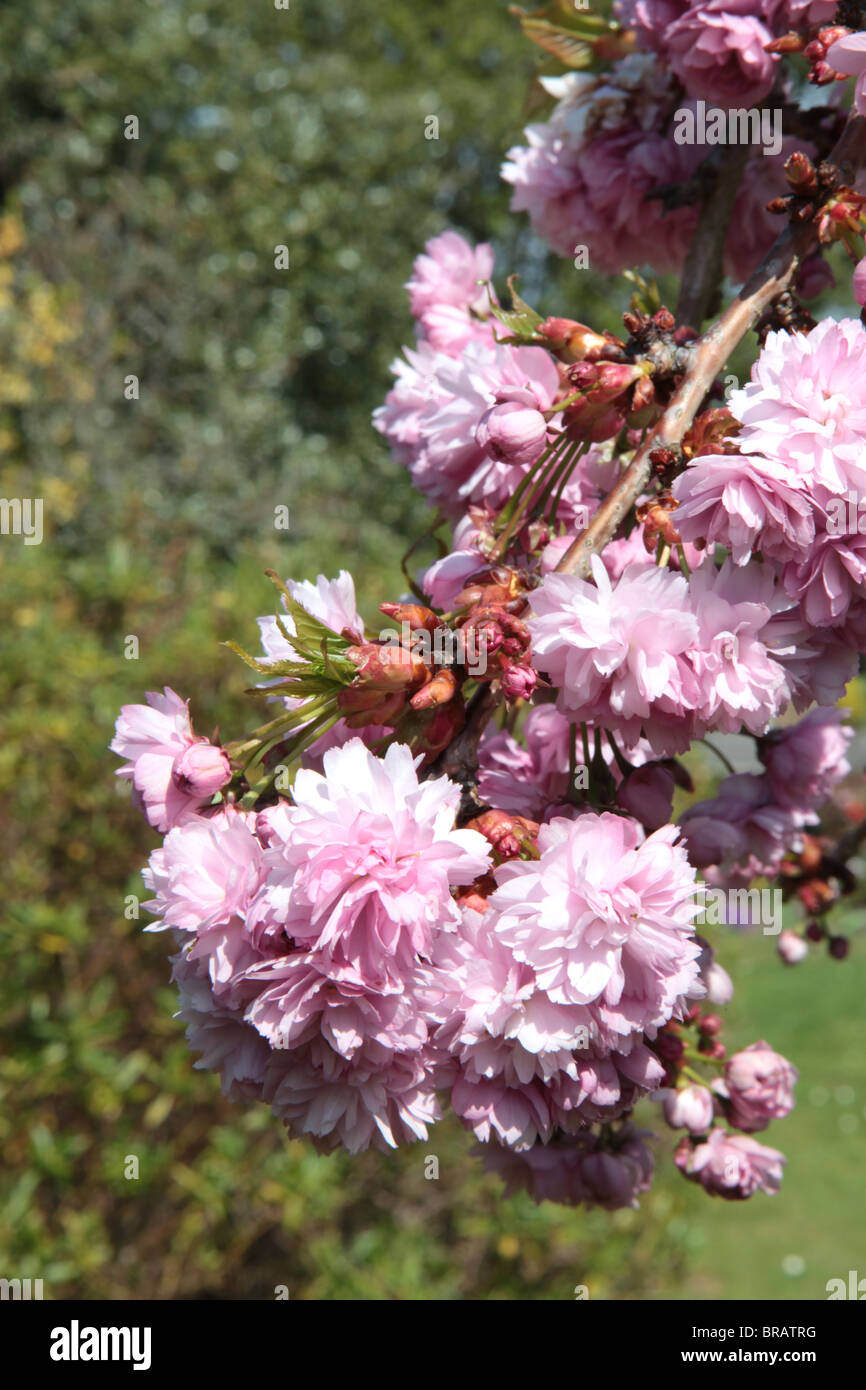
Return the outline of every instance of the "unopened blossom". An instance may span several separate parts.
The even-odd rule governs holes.
[[[128,761],[115,774],[131,783],[150,824],[162,832],[193,818],[231,778],[231,767],[223,750],[193,733],[187,702],[168,687],[162,693],[147,692],[147,705],[129,705],[122,707],[110,749]]]
[[[730,1002],[734,992],[733,983],[729,974],[716,960],[712,960],[708,966],[700,972],[705,985],[707,1002],[719,1006],[723,1006]]]
[[[760,1041],[728,1057],[724,1072],[724,1082],[727,1093],[727,1111],[730,1122],[739,1129],[751,1133],[765,1129],[771,1120],[781,1118],[790,1113],[794,1106],[793,1087],[798,1078],[797,1070],[782,1056],[772,1050],[766,1042]]]
[[[686,1137],[677,1148],[674,1161],[687,1178],[700,1183],[710,1195],[717,1195],[729,1200],[744,1200],[760,1191],[773,1195],[779,1191],[786,1159],[782,1153],[763,1145],[746,1135],[729,1133],[720,1127],[713,1127],[705,1141],[694,1143]]]
[[[476,442],[497,461],[519,465],[529,465],[539,458],[547,439],[548,423],[539,408],[537,396],[530,390],[511,387],[496,392],[493,405],[481,416],[475,431]]]
[[[804,825],[813,822],[817,811],[830,795],[835,787],[851,770],[846,751],[854,736],[854,730],[841,724],[846,712],[833,707],[815,709],[796,723],[774,731],[761,740],[760,752],[776,802],[800,814]]]
[[[684,750],[689,740],[683,713],[694,708],[700,693],[697,679],[684,654],[697,642],[698,629],[685,578],[655,566],[629,565],[616,583],[612,585],[600,557],[592,556],[593,585],[570,574],[550,574],[529,597],[534,616],[528,622],[532,637],[532,661],[557,687],[560,710],[575,722],[584,720],[618,730],[628,742],[635,743],[642,732],[660,754]]]
[[[858,261],[853,274],[852,284],[854,296],[858,304],[862,306],[866,306],[866,255]]]
[[[715,1110],[713,1095],[706,1085],[690,1084],[678,1089],[662,1089],[657,1094],[657,1098],[661,1100],[663,1114],[666,1122],[673,1129],[683,1128],[694,1134],[702,1134],[712,1126]]]
[[[777,940],[777,952],[785,964],[791,965],[800,963],[809,956],[808,942],[801,936],[789,929],[784,929],[780,934]]]
[[[172,777],[176,785],[190,797],[203,801],[208,801],[231,780],[231,767],[225,752],[220,748],[204,740],[193,743],[175,758],[172,770]]]
[[[416,760],[407,746],[394,744],[379,759],[357,738],[323,755],[324,776],[305,768],[294,778],[292,807],[286,809],[279,830],[283,843],[268,850],[269,884],[256,910],[259,920],[277,922],[294,941],[322,954],[334,976],[387,992],[400,989],[402,977],[418,953],[430,955],[434,933],[460,920],[450,889],[482,875],[490,865],[487,842],[475,831],[454,829],[460,789],[446,777],[419,780]]]

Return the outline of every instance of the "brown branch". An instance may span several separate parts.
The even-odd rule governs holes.
[[[749,152],[748,145],[722,147],[713,190],[703,203],[696,231],[685,262],[676,314],[678,322],[699,330],[710,308],[713,296],[717,291],[722,279],[723,253],[735,200]]]
[[[767,257],[714,325],[694,345],[691,367],[650,437],[640,446],[626,472],[595,514],[588,528],[576,539],[557,566],[557,571],[589,577],[591,555],[598,553],[611,538],[648,483],[651,475],[650,452],[656,448],[679,443],[692,423],[710,387],[734,349],[766,309],[788,288],[801,262],[818,244],[816,223],[811,221],[786,227]],[[851,117],[829,159],[849,184],[866,160],[866,117]]]

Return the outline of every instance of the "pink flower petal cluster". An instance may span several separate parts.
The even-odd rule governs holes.
[[[411,278],[407,283],[411,312],[417,321],[419,338],[428,341],[435,350],[457,357],[472,340],[488,344],[493,341],[493,331],[496,321],[489,316],[490,298],[484,282],[489,282],[493,272],[494,254],[491,246],[485,242],[474,247],[455,231],[449,229],[426,243],[424,253],[415,259]]]
[[[757,551],[776,568],[785,592],[800,605],[805,626],[817,630],[844,626],[852,607],[866,600],[866,528],[860,528],[860,508],[866,498],[866,332],[859,321],[825,319],[808,334],[771,332],[752,371],[752,381],[730,395],[730,406],[742,429],[736,439],[741,453],[701,456],[674,482],[678,529],[686,540],[725,544],[741,566]]]
[[[759,1041],[732,1055],[726,1061],[721,1092],[725,1097],[729,1121],[737,1128],[749,1133],[762,1131],[774,1119],[782,1118],[791,1112],[794,1106],[793,1088],[798,1078],[798,1071],[784,1057],[772,1050],[766,1042]]]
[[[675,1162],[687,1178],[701,1184],[708,1193],[729,1200],[745,1200],[759,1190],[773,1196],[779,1191],[786,1159],[782,1153],[763,1145],[746,1135],[731,1134],[716,1125],[705,1139],[696,1143],[685,1137],[675,1153]]]
[[[302,770],[296,779],[293,806],[283,801],[256,816],[229,807],[173,828],[151,859],[145,878],[154,895],[147,907],[162,919],[152,930],[170,929],[183,948],[175,964],[191,1046],[202,1047],[204,1064],[219,1070],[228,1095],[255,1095],[269,1103],[294,1134],[310,1134],[319,1148],[389,1146],[426,1136],[426,1126],[439,1115],[436,1092],[452,1078],[454,1061],[432,1047],[430,1001],[437,997],[422,957],[431,955],[438,935],[453,933],[461,921],[451,888],[466,885],[489,868],[488,842],[474,831],[453,828],[460,790],[445,777],[420,782],[410,750],[397,744],[380,760],[357,739],[324,754],[324,775]]]
[[[483,1143],[492,1139],[521,1151],[562,1132],[577,1133],[596,1120],[611,1121],[660,1084],[665,1070],[646,1042],[681,1009],[685,995],[702,996],[698,962],[701,952],[692,932],[694,875],[670,825],[645,839],[639,825],[620,816],[587,813],[574,820],[557,817],[539,830],[539,861],[513,860],[494,870],[498,886],[484,915],[467,908],[458,931],[440,935],[434,952],[432,979],[440,997],[432,1012],[442,1020],[434,1041],[454,1058],[459,1069],[451,1091],[451,1106]]]
[[[393,745],[378,759],[357,738],[324,754],[324,776],[306,768],[296,775],[292,805],[271,821],[272,845],[268,852],[269,890],[255,907],[258,922],[278,923],[293,941],[321,954],[333,976],[383,993],[401,989],[402,976],[419,955],[430,956],[435,933],[459,922],[459,913],[449,890],[485,873],[489,862],[487,842],[475,831],[454,829],[460,789],[446,777],[418,781],[417,762],[406,745]]]
[[[676,89],[662,66],[644,55],[633,55],[614,65],[609,73],[596,77],[572,73],[560,79],[543,79],[545,87],[559,99],[548,122],[526,128],[526,145],[510,149],[501,176],[514,187],[511,210],[528,212],[534,229],[559,255],[573,255],[581,244],[588,248],[591,267],[606,274],[649,261],[660,269],[674,269],[682,262],[695,224],[694,208],[683,208],[666,212],[661,201],[648,198],[660,186],[687,180],[700,160],[700,150],[675,144],[667,128],[676,106]]]
[[[866,330],[858,320],[825,318],[807,334],[777,330],[769,333],[746,386],[730,393],[729,408],[742,427],[737,440],[741,452],[761,456],[786,465],[812,489],[819,484],[831,495],[843,495],[850,489],[866,495]]]
[[[110,745],[111,751],[128,760],[116,775],[131,782],[150,824],[163,833],[193,817],[232,779],[231,765],[223,750],[193,732],[187,701],[183,700],[167,686],[163,694],[147,692],[147,705],[123,706],[116,722],[115,736]]]
[[[649,1135],[628,1124],[622,1126],[604,1148],[598,1137],[589,1130],[573,1135],[558,1134],[546,1144],[538,1143],[527,1149],[518,1151],[496,1145],[485,1145],[477,1151],[485,1167],[503,1179],[507,1195],[525,1191],[539,1204],[546,1200],[567,1205],[602,1206],[606,1211],[638,1206],[638,1194],[650,1189],[655,1159],[644,1141]]]
[[[624,1040],[660,1027],[673,1015],[680,999],[697,985],[699,948],[694,939],[694,872],[677,840],[678,828],[668,825],[645,838],[637,823],[621,815],[585,813],[574,820],[557,818],[539,829],[539,860],[512,860],[496,869],[497,888],[489,903],[497,916],[496,934],[513,952],[517,960],[533,967],[539,989],[557,1009],[566,1009],[572,1030],[588,1025],[591,1041],[602,1049],[616,1049]]]
[[[790,697],[785,671],[763,641],[763,632],[777,605],[773,573],[756,565],[742,571],[727,563],[718,571],[706,564],[689,580],[656,565],[631,564],[613,584],[599,556],[592,559],[594,585],[565,574],[550,574],[529,599],[535,616],[530,620],[533,660],[558,689],[559,708],[571,718],[618,730],[627,743],[636,743],[642,732],[656,753],[683,752],[691,740],[710,730],[763,732]]]
[[[785,854],[790,850],[799,848],[802,820],[788,807],[779,805],[767,775],[743,773],[729,776],[723,779],[714,798],[694,803],[681,816],[680,822],[690,862],[700,869],[718,866],[719,874],[706,875],[714,882],[723,883],[749,880],[760,875],[774,877]]]
[[[817,811],[838,784],[852,770],[845,753],[854,736],[854,730],[841,724],[848,711],[818,707],[796,723],[772,732],[761,740],[759,751],[774,798],[779,805],[790,808],[808,824],[816,819]]]
[[[768,95],[774,82],[778,58],[766,52],[765,47],[773,37],[752,4],[736,0],[693,0],[686,11],[665,28],[663,40],[664,54],[689,95],[705,99],[709,104],[731,108],[756,105]]]
[[[374,413],[374,423],[390,444],[395,458],[408,467],[414,483],[429,500],[457,521],[471,504],[486,504],[497,510],[506,502],[527,470],[528,463],[541,456],[545,441],[537,429],[533,434],[534,446],[518,451],[520,462],[514,462],[481,425],[489,423],[489,409],[518,390],[525,409],[535,417],[551,408],[560,386],[556,361],[542,348],[493,347],[472,343],[457,360],[442,353],[424,354],[407,351],[408,369],[404,367],[384,406]]]

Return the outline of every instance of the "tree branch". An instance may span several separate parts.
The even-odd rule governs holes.
[[[699,330],[709,310],[713,296],[722,280],[723,252],[736,196],[749,152],[748,145],[722,146],[713,191],[703,202],[696,231],[684,266],[676,315],[678,322]]]
[[[788,288],[801,262],[818,244],[816,223],[812,220],[796,226],[789,224],[762,263],[714,325],[694,344],[691,368],[649,438],[640,446],[626,472],[595,514],[586,530],[576,539],[557,566],[558,572],[589,576],[591,557],[605,546],[648,483],[651,475],[650,452],[661,446],[678,444],[690,427],[712,383],[739,342],[768,307]],[[866,118],[853,115],[829,158],[849,184],[866,161]]]

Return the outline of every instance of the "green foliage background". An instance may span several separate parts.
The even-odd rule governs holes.
[[[422,241],[449,225],[496,244],[498,281],[514,270],[529,301],[613,329],[631,291],[554,262],[508,209],[497,166],[520,133],[532,74],[551,69],[521,38],[503,3],[447,0],[293,0],[285,12],[262,0],[145,0],[123,8],[109,0],[6,0],[0,21],[0,496],[44,498],[46,536],[41,546],[0,539],[0,831],[5,871],[0,933],[3,1046],[0,1062],[0,1275],[44,1278],[47,1297],[268,1298],[283,1284],[294,1298],[570,1299],[582,1283],[594,1298],[823,1298],[825,1280],[866,1264],[856,1231],[866,1106],[862,1050],[863,948],[843,965],[817,957],[795,972],[781,971],[769,940],[736,939],[722,953],[739,971],[731,1028],[737,1045],[765,1033],[802,1068],[801,1108],[771,1136],[791,1158],[782,1196],[732,1208],[710,1202],[671,1172],[666,1136],[656,1145],[663,1176],[638,1213],[577,1213],[510,1198],[470,1155],[471,1141],[450,1121],[415,1151],[324,1159],[284,1137],[267,1112],[226,1105],[212,1076],[193,1070],[168,983],[165,942],[123,914],[155,838],[118,793],[107,748],[118,707],[167,682],[192,699],[198,729],[243,727],[245,671],[218,643],[230,637],[255,645],[255,616],[271,605],[266,566],[297,577],[352,568],[366,613],[402,589],[398,558],[426,514],[368,422],[389,384],[388,364],[411,332],[403,285]],[[274,506],[290,507],[290,532],[274,532]],[[140,401],[124,400],[124,377],[140,377]],[[274,270],[274,246],[289,246],[290,270]],[[426,1154],[439,1157],[440,1180],[424,1179]],[[140,660],[123,659],[127,635],[139,637]],[[439,116],[439,141],[424,139],[426,116]],[[124,1179],[126,1155],[139,1157],[140,1179]],[[139,140],[124,139],[126,116],[138,116]]]

